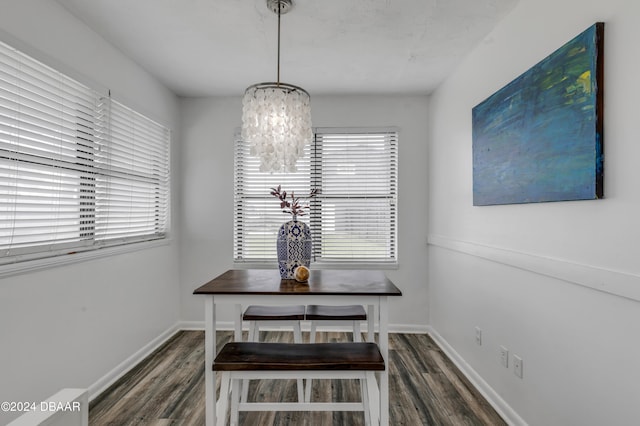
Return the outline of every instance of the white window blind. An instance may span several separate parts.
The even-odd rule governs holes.
[[[161,238],[166,230],[168,190],[168,130],[68,77],[0,42],[0,264],[85,250],[134,240]]]
[[[312,185],[318,189],[318,196],[314,199],[311,220],[314,256],[316,261],[396,262],[397,131],[384,131],[316,129],[311,177]]]
[[[112,101],[110,107],[110,116],[108,137],[96,156],[97,167],[101,169],[100,175],[96,180],[96,240],[109,244],[134,240],[164,237],[167,226],[169,190],[169,133],[167,129],[117,102]]]
[[[278,199],[270,195],[271,189],[281,185],[283,190],[302,196],[307,196],[310,192],[310,145],[305,146],[304,156],[298,160],[296,173],[280,173],[260,172],[260,160],[256,157],[250,156],[249,144],[241,140],[239,130],[235,138],[234,168],[235,172],[234,203],[234,258],[238,261],[262,262],[276,259],[276,239],[277,231],[283,223],[291,219],[290,215],[282,212]],[[309,224],[309,215],[297,218]]]
[[[298,172],[277,174],[259,172],[259,159],[249,156],[249,146],[236,135],[235,166],[234,257],[237,262],[273,262],[276,258],[276,237],[279,227],[291,217],[281,211],[278,200],[269,194],[271,188],[281,185],[282,189],[300,196],[307,196],[312,188],[317,188],[317,196],[311,200],[309,214],[298,219],[310,224],[313,240],[313,263],[396,263],[397,129],[347,129],[317,128],[313,143],[306,148],[305,155],[298,163]]]

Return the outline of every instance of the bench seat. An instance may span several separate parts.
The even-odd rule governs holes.
[[[230,399],[231,407],[230,424],[237,425],[239,411],[364,411],[365,425],[378,424],[380,414],[379,393],[375,372],[385,371],[385,362],[377,345],[370,342],[321,343],[301,344],[261,342],[228,342],[216,356],[212,368],[221,375],[218,425],[224,424]],[[360,379],[362,402],[311,402],[307,400],[296,402],[245,402],[239,397],[241,381],[249,379],[292,379]]]
[[[367,320],[367,314],[362,305],[330,306],[332,305],[307,305],[306,310],[305,319],[310,320],[335,320],[362,321]]]
[[[304,320],[305,314],[305,305],[283,306],[273,306],[251,305],[244,311],[242,319],[246,321],[290,321],[292,320],[297,321]]]
[[[275,370],[352,370],[383,371],[385,367],[384,360],[376,343],[364,342],[327,343],[300,344],[253,342],[229,342],[222,349],[214,361],[213,370],[218,371],[235,371],[250,370],[254,371]]]

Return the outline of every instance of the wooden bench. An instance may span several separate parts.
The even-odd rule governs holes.
[[[222,374],[221,381],[218,426],[225,423],[229,403],[231,399],[230,423],[237,426],[239,411],[363,411],[366,425],[379,423],[379,396],[375,372],[385,370],[385,363],[377,344],[366,342],[326,343],[300,344],[253,342],[230,342],[225,345],[214,360],[213,370]],[[362,402],[240,402],[240,379],[291,379],[293,378],[320,379],[361,379]]]
[[[311,320],[310,338],[309,343],[315,343],[317,325],[348,325],[352,327],[352,341],[357,342],[362,341],[360,327],[360,322],[367,320],[367,313],[362,305],[310,305],[306,307],[302,305],[286,306],[273,306],[249,305],[242,316],[243,321],[249,321],[249,331],[247,341],[256,342],[260,341],[260,327],[266,325],[291,326],[293,330],[295,343],[302,343],[300,320]],[[297,379],[299,401],[311,402],[312,380],[307,380],[305,392],[301,379]],[[242,402],[247,402],[249,381],[244,381],[242,387]],[[372,327],[369,327],[369,341],[373,341]]]

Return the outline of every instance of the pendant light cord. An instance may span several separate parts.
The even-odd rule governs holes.
[[[277,49],[277,86],[280,86],[280,28],[281,12],[282,4],[279,0],[278,5],[278,28]]]

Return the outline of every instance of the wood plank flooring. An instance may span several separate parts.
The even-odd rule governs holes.
[[[98,426],[107,425],[204,425],[204,333],[200,331],[180,331],[161,347],[90,403],[89,424]],[[502,425],[506,424],[428,336],[421,334],[390,334],[389,366],[390,410],[390,425],[403,425]],[[240,414],[241,425],[298,425],[319,426],[364,424],[363,413],[343,412],[330,413],[314,412],[251,412]],[[274,401],[297,401],[296,380],[252,380],[249,389],[249,400]],[[314,380],[312,401],[359,401],[360,395],[358,382],[351,380]],[[292,342],[291,332],[262,332],[262,341]],[[318,333],[317,342],[345,341],[350,340],[346,332]],[[231,339],[232,332],[222,332],[218,334],[218,348]],[[308,333],[303,333],[303,339],[308,340]]]

